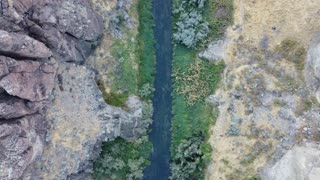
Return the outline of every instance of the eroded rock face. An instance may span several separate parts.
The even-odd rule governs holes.
[[[6,31],[0,30],[0,93],[0,179],[6,180],[19,179],[34,162],[41,156],[43,149],[45,135],[47,128],[46,122],[43,113],[49,104],[48,98],[53,88],[56,71],[56,61],[51,58],[52,53],[43,43],[24,34],[12,33]]]
[[[0,119],[5,119],[3,120],[24,117],[22,116],[33,114],[39,112],[50,103],[47,101],[34,102],[14,97],[6,94],[7,93],[2,93],[0,96]]]
[[[15,33],[10,33],[0,32],[0,41],[5,43],[0,49],[1,50],[18,56],[22,55],[25,57],[26,53],[32,53],[31,57],[37,58],[44,56],[42,55],[50,56],[48,47],[58,60],[63,61],[79,62],[82,63],[89,55],[98,42],[103,30],[103,23],[101,17],[99,16],[92,10],[88,1],[84,0],[79,1],[75,0],[59,1],[61,0],[38,0],[34,1],[26,0],[12,0],[14,1],[1,0],[1,9],[2,15],[0,19],[1,29],[6,31],[21,32],[27,30],[27,34],[42,42],[42,43],[33,44],[29,37]],[[24,40],[27,47],[8,46],[6,43],[10,43],[18,40]],[[30,47],[35,49],[28,49],[29,45],[34,45]],[[46,44],[47,48],[42,44]]]
[[[90,53],[97,42],[98,38],[101,34],[102,28],[101,18],[91,10],[89,3],[85,0],[81,1],[61,1],[39,0],[35,1],[23,0],[12,0],[14,1],[0,0],[0,53],[0,180],[25,179],[32,179],[39,177],[48,178],[44,176],[37,176],[37,171],[42,172],[41,167],[35,165],[39,160],[45,147],[44,140],[49,127],[48,122],[45,115],[50,103],[52,97],[51,93],[56,84],[56,72],[60,62],[68,61],[79,62],[83,62]],[[55,155],[44,154],[43,156],[49,158],[55,157],[51,161],[58,160],[60,153],[71,155],[66,152],[52,151]],[[60,177],[64,180],[70,173],[77,173],[78,168],[74,170],[52,178],[53,179]],[[91,147],[99,139],[98,135],[92,137],[92,142]],[[79,138],[79,145],[83,144],[86,139]],[[84,130],[93,130],[84,125]],[[91,151],[86,151],[82,153],[90,154]],[[99,128],[96,133],[102,134]],[[62,148],[63,142],[57,141],[56,144],[61,143]],[[87,163],[80,159],[79,163]],[[81,148],[72,153],[76,154]],[[51,169],[59,168],[61,166],[56,166]],[[62,165],[62,161],[55,161]],[[79,101],[76,107],[82,103]],[[85,155],[79,152],[79,156]],[[72,124],[68,127],[72,129]],[[54,142],[55,138],[49,142]],[[70,142],[70,147],[74,144]]]
[[[42,154],[44,143],[44,139],[48,126],[46,125],[46,121],[43,115],[45,110],[48,106],[50,104],[48,99],[53,88],[56,71],[55,61],[51,61],[47,59],[43,59],[38,62],[30,60],[17,60],[4,56],[0,56],[1,67],[0,70],[0,90],[0,152],[0,179],[6,180],[19,179],[26,171]],[[24,41],[12,41],[12,43],[20,47],[23,45]],[[24,59],[31,58],[27,53],[22,53],[20,57]],[[40,43],[34,39],[30,40],[36,44]]]
[[[34,114],[29,116],[25,116],[22,118],[10,123],[0,124],[0,179],[5,180],[19,179],[24,173],[26,169],[30,166],[41,156],[43,149],[43,143],[47,127],[46,122],[42,115],[38,114]]]
[[[142,115],[141,110],[142,102],[136,97],[129,98],[131,103],[130,112],[127,112],[115,107],[109,105],[104,102],[102,95],[96,83],[93,71],[83,66],[62,63],[60,65],[58,73],[59,81],[55,88],[54,94],[55,98],[51,108],[49,108],[46,118],[49,122],[51,129],[48,135],[49,142],[42,158],[37,167],[42,167],[33,173],[33,178],[48,179],[64,179],[68,177],[72,179],[79,177],[86,177],[90,175],[91,165],[91,161],[97,157],[100,153],[99,148],[103,140],[111,140],[119,136],[130,140],[135,138],[140,134],[136,131],[136,126]],[[132,105],[138,105],[133,108]]]

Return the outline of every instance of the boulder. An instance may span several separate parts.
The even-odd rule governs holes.
[[[6,64],[9,73],[0,80],[0,87],[4,89],[8,94],[22,98],[31,101],[41,101],[47,99],[51,93],[54,86],[55,72],[55,65],[48,62],[44,63],[43,62],[25,61],[17,61],[13,59],[0,56],[1,61],[8,63]]]
[[[210,43],[207,49],[199,53],[199,57],[205,59],[209,61],[213,61],[218,62],[224,59],[225,57],[225,42],[221,40],[218,41]]]
[[[15,33],[10,33],[6,31],[0,30],[0,53],[3,54],[13,57],[26,58],[47,58],[51,56],[52,54],[50,50],[42,43],[26,35]]]
[[[312,144],[307,144],[304,146],[295,146],[290,150],[273,166],[265,171],[262,175],[262,179],[283,180],[290,180],[294,179],[299,180],[318,180],[320,177],[320,150],[318,145]]]

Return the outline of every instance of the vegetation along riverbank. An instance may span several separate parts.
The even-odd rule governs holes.
[[[214,92],[221,78],[221,74],[225,66],[223,63],[212,63],[199,58],[198,53],[210,42],[222,37],[226,28],[232,21],[232,0],[192,0],[188,1],[184,0],[174,0],[173,5],[173,27],[174,31],[173,38],[174,48],[173,53],[173,82],[174,86],[173,99],[172,141],[171,151],[172,155],[171,160],[172,179],[203,179],[205,168],[211,158],[211,147],[207,142],[209,134],[209,127],[214,124],[218,111],[210,104],[206,102],[206,98]]]

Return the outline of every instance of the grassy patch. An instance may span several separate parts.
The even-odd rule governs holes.
[[[294,63],[296,67],[297,70],[303,70],[304,68],[306,55],[306,51],[305,48],[296,41],[292,39],[286,39],[281,42],[281,44],[276,48],[275,52],[279,54],[284,58],[289,61]]]
[[[128,95],[123,93],[119,93],[111,92],[109,93],[105,91],[105,88],[103,84],[98,82],[98,84],[99,88],[103,95],[104,101],[108,104],[119,107],[124,107],[128,97]]]
[[[287,105],[286,101],[281,100],[279,99],[275,99],[274,101],[274,105],[279,107],[283,107]]]
[[[114,74],[114,78],[115,80],[112,89],[112,91],[117,92],[119,91],[123,93],[130,94],[136,94],[137,90],[138,70],[137,61],[138,57],[136,53],[137,43],[134,39],[129,39],[121,40],[123,39],[118,39],[113,43],[111,52],[114,58],[118,61],[119,65],[115,70]],[[133,33],[132,32],[128,32],[128,36]]]
[[[208,35],[208,40],[210,41],[215,40],[224,35],[225,29],[226,31],[227,26],[231,24],[233,20],[233,0],[207,0],[205,7],[204,13],[204,17],[209,23],[210,32]]]
[[[141,0],[140,0],[138,6],[138,10],[140,15],[139,18],[139,28],[138,41],[139,49],[138,47],[139,61],[139,70],[138,85],[139,89],[145,85],[146,84],[153,84],[155,71],[155,65],[156,61],[155,56],[155,45],[154,36],[153,32],[154,26],[152,11],[152,1],[150,0],[146,0],[142,2]]]
[[[191,63],[187,70],[176,69],[173,75],[175,84],[176,84],[175,89],[176,93],[182,95],[186,98],[188,105],[192,106],[198,101],[204,101],[206,97],[213,93],[216,85],[220,78],[220,74],[225,66],[223,63],[216,65],[208,62],[197,60],[193,63]]]
[[[295,114],[296,116],[300,116],[304,114],[303,113],[308,111],[312,108],[313,104],[312,100],[309,100],[311,99],[306,97],[302,99],[301,97],[300,102],[297,106],[296,111],[295,109]]]

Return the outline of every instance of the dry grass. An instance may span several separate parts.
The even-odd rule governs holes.
[[[221,73],[224,68],[224,64],[220,63],[221,64],[216,65],[206,62],[201,61],[197,59],[194,63],[191,63],[186,71],[183,71],[178,67],[173,74],[174,82],[178,84],[175,89],[176,93],[183,95],[186,99],[188,105],[190,106],[194,105],[197,101],[202,101],[211,94],[214,90],[216,85],[220,78]]]

